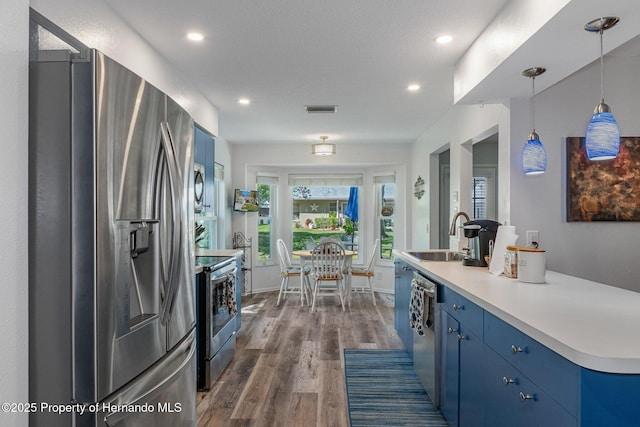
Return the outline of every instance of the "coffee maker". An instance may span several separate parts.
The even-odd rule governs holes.
[[[488,267],[485,256],[490,256],[495,240],[498,227],[501,223],[490,220],[476,220],[478,219],[463,223],[463,227],[464,236],[468,238],[469,253],[463,257],[463,265],[469,266]]]

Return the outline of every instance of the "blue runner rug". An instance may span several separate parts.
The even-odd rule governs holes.
[[[399,426],[416,426],[423,427],[440,426],[445,427],[449,425],[432,403],[413,370],[412,360],[405,350],[344,349],[345,376],[351,427]]]

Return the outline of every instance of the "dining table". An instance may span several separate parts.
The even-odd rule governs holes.
[[[346,289],[347,293],[347,297],[350,305],[351,297],[351,284],[352,274],[351,276],[353,257],[358,255],[358,252],[350,250],[345,250],[345,267],[347,271]],[[312,260],[312,254],[313,250],[304,249],[306,250],[295,250],[291,252],[294,257],[299,257],[302,268],[301,269],[301,286],[304,286],[304,275],[305,265],[310,265]]]

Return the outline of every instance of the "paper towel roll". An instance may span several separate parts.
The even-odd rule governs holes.
[[[489,270],[491,274],[500,275],[504,269],[504,258],[506,251],[506,247],[515,244],[518,237],[515,226],[509,226],[503,225],[498,227],[494,244],[493,252],[490,263]]]

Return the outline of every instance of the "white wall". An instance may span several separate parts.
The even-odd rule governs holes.
[[[234,188],[255,188],[255,172],[271,172],[279,175],[279,194],[288,195],[287,177],[289,173],[327,173],[338,171],[364,174],[365,183],[361,197],[362,209],[361,216],[368,215],[374,216],[374,199],[371,188],[367,184],[375,171],[396,171],[397,199],[394,215],[396,220],[395,247],[406,248],[410,226],[406,207],[408,190],[407,186],[408,166],[411,150],[411,144],[338,144],[336,156],[320,157],[311,155],[311,143],[299,144],[235,144],[231,145],[232,161],[232,182]],[[259,292],[277,289],[280,282],[278,265],[253,266],[253,292]],[[234,212],[232,216],[233,231],[240,231],[257,242],[257,216],[253,214],[246,214]],[[377,291],[392,292],[394,276],[392,265],[388,262],[387,265],[377,265],[374,287]],[[367,254],[372,241],[373,231],[373,219],[368,224],[364,222],[359,231],[363,245],[363,253]],[[291,230],[282,223],[275,230],[277,235],[287,241],[291,241]],[[280,197],[277,209],[281,212],[291,212],[291,204],[286,197]],[[232,193],[228,193],[228,205],[232,203]],[[256,243],[254,243],[254,261],[257,254]]]
[[[0,0],[0,26],[2,33],[0,40],[0,55],[2,62],[0,69],[0,127],[3,135],[0,139],[0,197],[2,201],[0,231],[0,271],[2,275],[0,290],[0,335],[2,342],[0,349],[0,402],[28,402],[28,314],[26,309],[28,305],[27,232],[27,196],[28,80],[28,0]],[[9,413],[1,412],[0,425],[9,426],[28,426],[27,414]]]
[[[525,230],[540,230],[540,243],[547,251],[547,261],[549,269],[640,292],[638,261],[640,257],[640,224],[627,222],[566,222],[566,195],[565,188],[566,176],[565,137],[570,136],[583,136],[594,107],[599,102],[600,88],[599,61],[539,94],[536,98],[536,129],[547,151],[549,161],[547,171],[544,175],[531,177],[518,173],[512,173],[512,218],[519,234],[524,237]],[[605,57],[605,99],[612,109],[623,136],[640,136],[640,86],[637,81],[637,72],[640,68],[640,58],[613,57]],[[519,155],[528,133],[528,107],[524,101],[518,110],[512,109],[513,124],[512,169],[516,171],[520,163]]]
[[[502,104],[487,104],[482,106],[478,105],[464,105],[454,106],[442,120],[422,134],[414,145],[411,156],[412,166],[411,185],[419,175],[427,181],[427,193],[419,201],[416,197],[411,198],[410,210],[411,216],[410,221],[414,227],[409,246],[418,249],[437,248],[438,236],[438,166],[431,156],[448,146],[451,151],[451,185],[449,197],[452,217],[456,206],[458,211],[469,212],[471,203],[472,154],[471,145],[497,132],[499,141],[499,161],[498,220],[502,222],[510,222],[510,178],[509,157],[510,125],[509,108]],[[450,248],[456,248],[466,245],[466,239],[456,237],[450,239]],[[458,202],[453,200],[453,193],[458,191]],[[444,222],[450,223],[451,218]]]
[[[218,113],[216,108],[205,98],[203,94],[166,61],[161,54],[154,50],[131,28],[119,17],[107,3],[102,0],[30,0],[31,7],[89,47],[96,48],[139,75],[164,92],[185,108],[199,125],[214,135],[218,135]]]
[[[224,165],[225,181],[225,187],[226,195],[232,194],[233,188],[232,186],[233,166],[231,162],[231,146],[224,138],[216,137],[215,140],[215,152],[214,156],[215,162]],[[223,240],[224,244],[219,244],[219,248],[232,248],[232,227],[231,229],[232,214],[231,203],[226,203],[225,209],[220,210],[220,216],[219,220],[223,221],[225,225]]]

